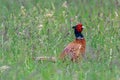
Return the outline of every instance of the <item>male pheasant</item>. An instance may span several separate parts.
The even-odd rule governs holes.
[[[72,27],[74,30],[75,38],[76,36],[75,40],[68,44],[60,55],[60,59],[64,60],[65,57],[68,56],[70,57],[71,61],[76,62],[81,58],[83,57],[85,53],[86,43],[85,39],[82,33],[84,26],[80,23],[78,24],[77,25]]]
[[[85,39],[82,33],[84,26],[80,23],[78,24],[77,25],[72,27],[74,30],[75,37],[76,37],[74,41],[68,44],[60,55],[60,59],[65,60],[63,59],[67,56],[71,57],[70,58],[73,62],[77,62],[81,57],[82,59],[82,55],[83,57],[85,53],[86,43]],[[56,62],[57,59],[54,57],[50,57],[43,56],[39,57],[35,57],[32,59],[38,60],[42,60],[42,61],[46,60],[54,62]]]

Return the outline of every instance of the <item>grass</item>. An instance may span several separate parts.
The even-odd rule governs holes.
[[[119,9],[120,4],[120,0],[106,0],[102,1],[98,0],[68,0],[64,1],[56,0],[46,0],[48,1],[40,0],[9,0],[11,1],[4,0],[0,0],[0,10],[1,8],[0,15],[0,48],[0,80],[57,80],[120,80],[120,54],[119,55],[120,49],[120,7]],[[58,57],[60,53],[68,43],[72,41],[74,38],[73,30],[71,29],[71,25],[74,25],[79,22],[82,22],[86,29],[84,29],[83,33],[86,39],[87,44],[86,55],[86,59],[83,59],[80,64],[68,62],[63,63],[59,61],[55,63],[47,62],[40,62],[30,59],[34,56],[53,56]],[[9,67],[3,71],[1,67],[5,65]]]

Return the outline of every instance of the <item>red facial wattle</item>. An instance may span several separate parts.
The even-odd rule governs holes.
[[[77,32],[82,32],[83,29],[82,24],[78,24],[77,26],[76,24],[76,28]]]

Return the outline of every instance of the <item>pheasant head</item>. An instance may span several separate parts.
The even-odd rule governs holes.
[[[82,34],[82,32],[84,28],[84,26],[80,23],[72,27],[74,30],[74,32],[76,39],[83,39],[84,37]]]

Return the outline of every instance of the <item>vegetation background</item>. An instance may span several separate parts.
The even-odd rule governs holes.
[[[120,80],[120,0],[0,0],[0,80]],[[71,27],[77,23],[80,22],[86,27],[83,32],[86,39],[87,44],[86,55],[86,59],[84,59],[79,63],[71,63],[69,60],[64,63],[60,62],[59,59],[56,63],[48,62],[49,61],[41,62],[32,60],[32,57],[37,56],[53,56],[58,57],[66,45],[74,39],[73,29],[72,31]]]

